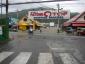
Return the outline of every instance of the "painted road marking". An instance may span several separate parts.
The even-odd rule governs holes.
[[[75,58],[73,58],[73,56],[68,53],[59,53],[59,55],[61,58],[64,64],[79,64]]]
[[[0,62],[1,62],[14,53],[15,52],[4,52],[0,53]]]
[[[40,53],[39,57],[38,58],[38,64],[54,64],[53,61],[52,54],[50,53]]]
[[[61,53],[70,52],[74,52],[74,48],[62,48],[64,47],[58,48],[54,48],[50,47],[54,53]],[[62,45],[57,44],[53,45],[58,47],[59,46],[64,46]]]
[[[32,54],[31,52],[22,52],[9,64],[26,64]]]

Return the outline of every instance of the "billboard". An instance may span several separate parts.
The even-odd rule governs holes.
[[[42,11],[28,11],[28,18],[41,19],[58,19],[56,18],[65,19],[69,19],[70,17],[70,11],[69,10],[65,10],[59,11],[59,14],[57,10],[44,10]]]

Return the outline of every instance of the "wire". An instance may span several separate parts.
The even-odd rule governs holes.
[[[15,5],[26,4],[38,3],[42,3],[53,2],[58,2],[65,1],[69,1],[67,0],[56,0],[58,1],[52,0],[54,1],[40,1],[36,2],[38,1],[34,2],[24,2],[14,3],[10,3],[7,5]],[[73,0],[69,0],[71,1]],[[3,4],[5,4],[4,2]]]

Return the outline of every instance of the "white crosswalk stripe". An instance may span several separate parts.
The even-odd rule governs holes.
[[[28,60],[31,58],[32,54],[32,52],[21,52],[14,58],[13,59],[9,64],[27,64]],[[38,60],[37,59],[38,63],[36,64],[54,64],[53,57],[52,58],[52,53],[39,53]],[[62,59],[63,64],[79,64],[75,58],[69,53],[58,53],[60,57],[61,61]],[[1,52],[0,55],[0,63],[13,54],[15,53],[13,52]]]
[[[59,55],[61,58],[64,64],[80,64],[75,60],[77,59],[73,58],[73,56],[68,53],[60,53]]]
[[[15,52],[3,52],[1,53],[0,54],[0,62],[1,62],[8,57],[14,53]]]
[[[50,53],[40,53],[39,57],[38,58],[38,64],[54,64],[53,61],[52,54]]]
[[[28,52],[22,52],[9,64],[26,64],[32,54],[30,51],[30,53]]]

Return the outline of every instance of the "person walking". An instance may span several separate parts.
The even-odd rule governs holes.
[[[29,36],[30,39],[33,35],[33,28],[31,27],[30,26],[28,30]]]

